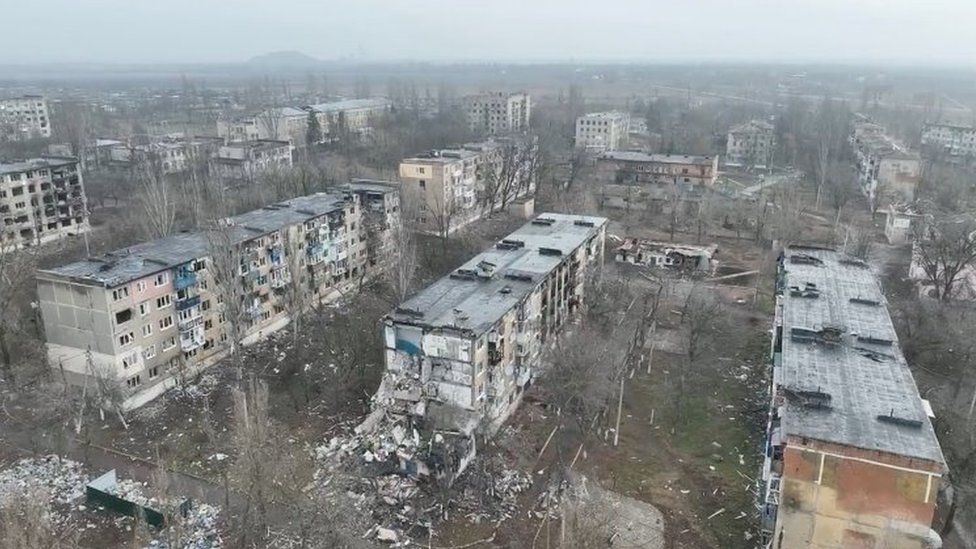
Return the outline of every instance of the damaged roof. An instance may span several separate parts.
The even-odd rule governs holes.
[[[931,461],[944,466],[944,457],[907,362],[902,354],[879,282],[867,264],[834,250],[792,246],[785,251],[783,259],[782,336],[782,360],[774,376],[778,393],[786,396],[781,422],[783,435],[792,435]]]
[[[483,333],[539,286],[547,275],[566,259],[568,255],[596,235],[607,222],[607,218],[545,212],[506,237],[494,247],[475,256],[451,274],[438,280],[399,306],[389,317],[396,322],[433,327],[445,327],[472,331],[476,334]],[[458,273],[473,273],[480,268],[492,270],[491,276],[458,276]],[[553,220],[549,224],[539,220]]]
[[[650,162],[670,164],[691,164],[712,166],[714,157],[710,156],[648,153],[640,151],[610,151],[602,154],[599,158],[602,160],[617,160],[631,162]]]
[[[121,285],[208,255],[210,246],[206,231],[197,231],[177,234],[110,252],[55,268],[37,271],[40,277],[53,278],[65,278],[88,284],[92,284],[109,288]],[[306,221],[343,208],[347,199],[345,194],[335,193],[317,193],[274,204],[230,218],[235,243],[245,242],[288,226]]]

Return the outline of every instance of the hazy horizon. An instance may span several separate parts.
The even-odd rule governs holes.
[[[4,9],[7,18],[18,23],[6,27],[0,65],[79,63],[110,64],[207,64],[238,63],[269,52],[296,51],[324,61],[344,60],[362,62],[643,63],[717,62],[880,64],[943,66],[970,65],[976,57],[976,35],[957,22],[976,20],[976,2],[949,0],[924,5],[907,0],[813,0],[797,6],[771,0],[743,0],[734,4],[713,0],[678,2],[619,0],[611,2],[536,0],[532,4],[510,0],[459,2],[423,0],[334,0],[327,5],[298,0],[259,3],[250,0],[232,5],[209,0],[172,0],[157,3],[125,2],[118,0],[39,0],[31,2],[20,1]]]

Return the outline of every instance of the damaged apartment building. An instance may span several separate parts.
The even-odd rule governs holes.
[[[0,163],[0,249],[19,248],[47,243],[68,236],[80,235],[89,231],[88,213],[82,176],[76,159],[65,157],[44,157],[9,163]]]
[[[396,186],[353,182],[340,191],[299,197],[220,221],[217,228],[198,232],[180,233],[55,268],[37,271],[37,289],[51,366],[71,385],[117,387],[125,410],[140,406],[179,382],[183,375],[203,369],[222,357],[238,342],[230,340],[234,332],[229,315],[240,314],[237,331],[241,344],[248,344],[288,325],[294,304],[328,302],[357,287],[361,280],[378,272],[368,247],[386,242],[383,231],[389,232],[399,218]],[[213,257],[240,265],[233,283],[217,286]],[[224,302],[233,295],[243,304],[239,310],[227,308]],[[217,252],[229,246],[234,252]]]
[[[783,251],[776,280],[778,293],[771,346],[772,364],[772,389],[762,479],[761,503],[764,546],[772,549],[863,547],[917,549],[941,547],[941,541],[932,526],[947,467],[933,428],[931,406],[922,399],[899,345],[880,284],[867,264],[830,249],[794,246]]]
[[[359,429],[360,433],[412,429],[416,433],[408,447],[398,449],[403,469],[453,480],[475,455],[475,434],[495,431],[516,408],[541,364],[544,346],[583,306],[586,276],[602,266],[607,219],[598,217],[548,213],[541,215],[397,307],[384,320],[386,373],[374,398],[374,411]]]
[[[401,161],[399,168],[404,203],[409,207],[412,224],[422,231],[439,235],[447,235],[482,217],[485,213],[503,208],[513,202],[533,195],[535,190],[535,159],[537,144],[534,138],[518,136],[497,138],[447,149],[434,150]]]

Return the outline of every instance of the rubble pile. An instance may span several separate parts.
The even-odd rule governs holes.
[[[48,492],[51,502],[68,504],[84,495],[88,477],[83,473],[81,464],[55,455],[50,455],[43,458],[25,458],[17,461],[15,465],[0,472],[0,504],[15,493],[23,493],[33,489],[40,488]]]
[[[128,479],[121,479],[116,484],[113,489],[106,489],[107,492],[141,506],[158,510],[171,509],[177,507],[179,502],[174,499],[170,499],[165,501],[160,501],[157,497],[145,495],[146,483],[142,483]]]
[[[206,504],[196,504],[190,510],[186,517],[182,519],[181,529],[183,534],[180,543],[177,547],[171,547],[166,541],[154,540],[148,545],[146,549],[218,549],[222,547],[222,540],[217,525],[219,512],[219,508]]]

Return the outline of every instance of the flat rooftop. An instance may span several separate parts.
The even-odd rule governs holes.
[[[711,165],[714,157],[709,156],[671,154],[654,154],[637,151],[610,151],[603,154],[598,158],[608,160],[619,160],[633,162],[650,162],[670,164],[694,164]]]
[[[553,213],[544,213],[501,240],[524,243],[520,246],[507,246],[492,248],[475,256],[450,275],[443,277],[403,303],[388,316],[397,322],[432,327],[446,327],[483,333],[536,288],[548,274],[562,262],[566,256],[598,233],[607,222],[607,218]],[[462,273],[475,271],[484,263],[493,265],[493,275],[487,278],[476,276],[458,276]],[[537,224],[540,219],[552,219],[552,224]]]
[[[597,112],[585,114],[579,117],[579,119],[592,120],[601,120],[606,119],[608,120],[623,119],[629,116],[623,112],[615,111],[606,111],[604,112]]]
[[[49,156],[45,157],[35,158],[18,161],[6,162],[0,162],[0,174],[17,173],[47,168],[51,168],[75,164],[79,163],[77,159],[69,157],[62,157]]]
[[[308,108],[318,112],[334,112],[363,109],[376,109],[389,107],[390,101],[384,98],[366,98],[362,99],[353,99],[317,104],[308,106]]]
[[[385,194],[392,192],[397,192],[399,189],[399,184],[395,182],[381,180],[361,179],[353,179],[345,186],[353,191],[360,191]]]
[[[878,279],[867,264],[832,250],[792,246],[784,252],[784,288],[782,302],[783,338],[781,364],[773,375],[779,394],[786,396],[780,424],[783,436],[794,435],[863,449],[880,451],[945,464],[944,457],[909,367],[900,350],[897,338]]]
[[[56,268],[39,270],[38,277],[68,279],[76,282],[109,288],[121,285],[183,264],[198,258],[209,255],[210,244],[205,230],[178,234],[106,253],[101,256],[93,257]],[[290,225],[300,223],[343,208],[346,201],[346,195],[342,193],[317,193],[274,204],[230,218],[232,222],[232,239],[238,243],[246,242]]]

